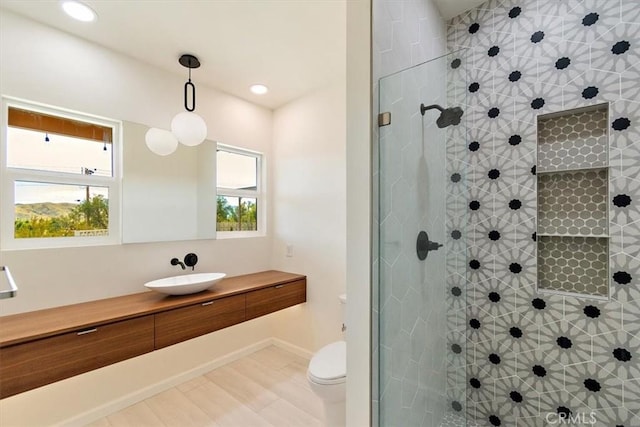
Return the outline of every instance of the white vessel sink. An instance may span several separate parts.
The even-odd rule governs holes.
[[[169,277],[148,282],[144,284],[145,287],[158,292],[170,295],[183,295],[196,293],[207,289],[224,278],[227,274],[223,273],[195,273],[191,274]]]

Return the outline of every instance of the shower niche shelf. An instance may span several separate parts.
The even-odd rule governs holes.
[[[537,290],[576,295],[604,298],[609,297],[609,238],[608,193],[609,171],[608,166],[608,103],[539,116],[537,122]]]

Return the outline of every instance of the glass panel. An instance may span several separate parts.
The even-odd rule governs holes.
[[[253,156],[233,153],[221,150],[217,151],[217,186],[220,188],[232,189],[257,190],[257,158]]]
[[[31,130],[13,127],[7,127],[7,167],[35,170],[104,176],[112,176],[112,144],[105,142]]]
[[[379,113],[391,112],[391,124],[379,127],[378,156],[378,268],[377,335],[377,371],[374,375],[374,388],[377,392],[377,424],[381,426],[397,426],[406,425],[465,426],[466,363],[465,316],[466,217],[466,160],[466,135],[464,101],[466,72],[464,53],[457,52],[381,79],[379,83]]]
[[[15,213],[14,238],[67,237],[104,236],[108,235],[108,188],[104,187],[60,184],[37,182],[15,181]]]
[[[257,202],[256,198],[239,197],[217,196],[217,220],[216,231],[257,231]]]

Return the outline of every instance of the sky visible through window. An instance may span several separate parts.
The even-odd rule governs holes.
[[[217,185],[219,188],[236,189],[250,189],[255,190],[257,185],[257,158],[253,156],[233,153],[221,150],[217,151]]]
[[[8,127],[7,167],[76,174],[91,174],[97,176],[112,176],[112,144],[54,134],[47,134],[35,131],[12,127]],[[86,186],[72,185],[59,185],[21,181],[16,183],[15,202],[20,204],[44,202],[59,203],[76,203],[80,200],[84,200],[86,195]],[[101,195],[108,199],[108,192],[106,188],[91,186],[90,191],[90,196]],[[49,142],[44,140],[48,136]]]

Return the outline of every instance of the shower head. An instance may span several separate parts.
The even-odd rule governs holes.
[[[437,126],[440,128],[444,128],[451,125],[458,125],[464,112],[460,107],[454,107],[445,109],[438,105],[432,105],[426,106],[423,104],[420,105],[420,111],[423,116],[427,110],[434,109],[438,109],[441,113],[436,122]]]

